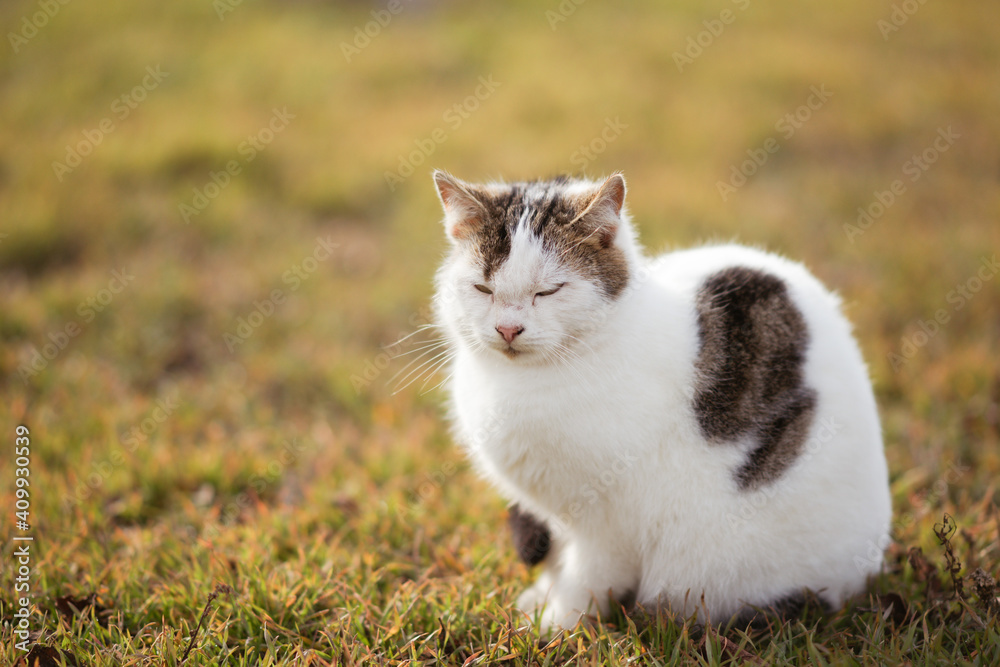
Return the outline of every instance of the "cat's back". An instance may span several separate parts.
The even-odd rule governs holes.
[[[851,376],[852,383],[860,383],[864,393],[870,394],[870,384],[862,357],[852,334],[851,327],[843,313],[841,299],[828,289],[802,264],[763,250],[736,244],[704,246],[670,252],[653,259],[649,268],[648,279],[656,289],[669,292],[672,298],[685,301],[689,305],[690,326],[697,329],[700,352],[704,354],[711,343],[721,344],[719,337],[732,338],[739,342],[754,330],[766,337],[767,341],[795,355],[800,354],[808,375],[822,376],[829,373]]]
[[[747,562],[775,564],[774,581],[812,581],[815,589],[827,587],[833,599],[862,585],[865,576],[877,570],[878,560],[859,562],[854,558],[876,543],[886,531],[891,508],[885,481],[887,474],[878,415],[867,370],[837,296],[825,288],[804,266],[773,254],[737,245],[720,245],[671,252],[654,259],[649,266],[647,294],[662,294],[687,305],[683,323],[696,341],[687,358],[692,369],[688,411],[698,437],[692,450],[717,456],[733,466],[718,478],[718,486],[701,498],[708,515],[728,517],[698,557],[721,568],[733,566],[711,546],[713,540],[730,539],[739,544]],[[793,541],[807,546],[780,564],[774,557],[771,544]],[[707,517],[686,544],[701,544]],[[684,577],[683,567],[663,573],[664,582]],[[826,551],[822,561],[804,565],[820,546]],[[752,587],[760,572],[747,570],[744,583]],[[754,594],[750,587],[741,594],[751,600]],[[698,494],[699,488],[684,488],[685,493]],[[682,558],[678,552],[663,562]]]
[[[741,443],[745,458],[733,473],[738,488],[744,492],[796,480],[806,485],[849,484],[858,488],[882,489],[886,472],[879,417],[867,369],[837,296],[825,288],[803,265],[760,250],[728,243],[667,253],[651,261],[648,292],[686,304],[682,323],[694,342],[687,350],[689,413],[696,431],[710,443]]]
[[[806,389],[818,393],[825,409],[832,409],[862,425],[871,438],[879,436],[877,413],[866,366],[843,311],[841,300],[801,264],[772,253],[736,244],[723,244],[673,251],[655,258],[649,266],[648,279],[653,290],[686,304],[686,325],[697,341],[691,359],[702,394],[712,394],[717,412],[730,416],[740,399],[756,392],[758,401],[772,401]],[[701,405],[703,426],[712,420],[710,401]]]
[[[733,243],[727,243],[672,251],[654,258],[651,263],[650,276],[654,282],[683,292],[692,297],[705,288],[707,279],[720,274],[729,274],[731,286],[737,288],[769,276],[781,280],[799,305],[809,312],[806,317],[814,316],[812,312],[832,311],[839,312],[840,299],[832,293],[801,264],[776,254],[752,247]]]

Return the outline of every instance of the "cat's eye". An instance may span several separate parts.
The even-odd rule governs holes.
[[[536,297],[548,296],[553,294],[560,290],[566,283],[562,283],[551,289],[535,293]]]
[[[493,294],[492,290],[485,286],[486,285],[476,284],[475,287],[477,290],[485,294]]]

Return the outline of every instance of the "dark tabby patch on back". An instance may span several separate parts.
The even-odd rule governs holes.
[[[733,267],[712,275],[702,285],[697,298],[700,350],[696,365],[701,379],[694,398],[694,407],[703,435],[713,442],[728,442],[749,435],[758,443],[735,475],[741,489],[749,490],[774,481],[793,463],[803,448],[816,405],[816,392],[804,384],[803,367],[809,336],[803,317],[789,297],[785,283],[780,279],[763,271],[742,267]]]
[[[526,223],[529,232],[542,239],[544,249],[559,256],[561,260],[589,279],[600,285],[608,298],[616,298],[627,284],[629,276],[625,254],[614,245],[603,245],[590,238],[594,230],[576,219],[593,198],[569,196],[561,189],[572,180],[567,177],[559,177],[548,181],[509,184],[500,192],[473,186],[469,189],[483,206],[484,215],[480,225],[475,232],[475,251],[483,267],[484,277],[487,281],[509,256],[512,238],[522,217],[528,212]]]
[[[512,532],[515,548],[520,559],[530,566],[536,565],[545,559],[551,547],[551,538],[547,527],[536,518],[520,509],[518,505],[512,505],[509,511],[509,524]]]

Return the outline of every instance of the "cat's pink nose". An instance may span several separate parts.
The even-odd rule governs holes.
[[[496,329],[508,344],[512,343],[515,337],[524,331],[523,327],[498,326]]]

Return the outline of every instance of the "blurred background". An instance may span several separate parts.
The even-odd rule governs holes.
[[[918,526],[945,505],[961,519],[984,498],[998,471],[1000,294],[1000,50],[993,4],[974,0],[815,3],[732,1],[662,3],[510,2],[185,0],[152,3],[3,2],[0,16],[7,42],[0,52],[0,391],[4,439],[23,423],[33,431],[34,504],[45,562],[39,590],[97,590],[137,616],[165,614],[181,599],[200,607],[199,588],[242,568],[263,573],[290,559],[368,575],[390,561],[418,572],[438,543],[469,571],[486,562],[502,576],[526,577],[509,554],[501,500],[469,471],[442,421],[440,377],[399,390],[390,381],[410,358],[391,359],[386,347],[428,321],[432,275],[446,248],[430,169],[442,167],[467,180],[625,172],[630,212],[649,251],[731,238],[799,258],[842,296],[870,366],[883,415],[901,537],[918,544],[930,538]]]

